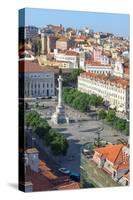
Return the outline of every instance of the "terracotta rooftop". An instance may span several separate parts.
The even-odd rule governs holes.
[[[22,72],[20,73],[25,72],[30,72],[28,73],[32,72],[34,73],[37,72],[44,72],[51,71],[48,67],[44,66],[46,67],[43,66],[43,67],[38,64],[38,63],[26,60],[25,61],[21,60],[23,61],[19,61],[19,72]]]
[[[31,182],[33,186],[33,191],[42,191],[57,190],[74,189],[79,189],[80,187],[79,183],[75,182],[70,180],[68,176],[64,176],[60,177],[56,176],[53,171],[49,168],[45,162],[40,160],[39,165],[39,173],[34,172],[28,167],[27,166],[25,181]]]
[[[124,169],[128,170],[129,168],[129,162],[124,162],[126,163],[117,164],[119,165],[114,165],[113,168],[117,170],[124,170]]]
[[[62,50],[58,52],[60,53],[58,54],[62,54],[72,56],[79,56],[79,53],[71,50],[66,50],[68,51],[64,50]]]
[[[44,191],[51,190],[49,189],[55,186],[47,179],[48,178],[44,176],[40,173],[37,173],[33,171],[28,167],[26,170],[26,174],[25,178],[26,182],[29,181],[33,184],[33,191]]]
[[[95,152],[99,153],[99,157],[105,158],[106,159],[112,162],[113,164],[114,162],[114,167],[117,169],[123,169],[123,166],[128,167],[129,167],[129,156],[125,156],[123,152],[122,151],[123,147],[125,147],[125,145],[121,144],[117,144],[113,145],[111,144],[109,145],[105,146],[107,147],[99,148],[95,149]]]
[[[54,174],[44,161],[41,161],[40,159],[39,166],[39,167],[41,171],[42,175],[43,175],[49,179],[54,179],[58,177],[55,175]]]
[[[74,56],[78,56],[79,54],[79,53],[74,51],[68,50],[66,53],[66,55]]]
[[[57,189],[59,190],[63,190],[70,189],[68,190],[76,189],[80,189],[80,184],[76,182],[72,182],[74,181],[68,183],[58,186]]]
[[[111,64],[101,64],[101,62],[99,62],[91,60],[86,60],[85,63],[91,66],[107,66],[111,67]]]
[[[121,87],[125,88],[129,86],[129,80],[124,79],[119,77],[107,75],[102,74],[98,74],[90,72],[83,72],[85,73],[81,73],[80,76],[80,77],[85,78],[94,79],[101,82],[105,81],[104,82],[117,85],[118,87],[122,86]]]

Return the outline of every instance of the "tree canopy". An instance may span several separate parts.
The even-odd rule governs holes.
[[[39,114],[37,112],[33,111],[34,112],[27,113],[25,117],[25,122],[27,127],[31,127],[34,132],[44,141],[47,146],[50,146],[52,151],[54,155],[61,155],[59,154],[65,155],[67,152],[68,145],[67,141],[62,133],[58,132],[50,127],[46,119],[41,118]]]
[[[102,97],[94,95],[94,94],[91,95],[84,93],[81,92],[76,89],[70,88],[64,88],[63,93],[63,98],[65,103],[74,108],[81,111],[82,112],[86,112],[88,110],[89,106],[94,105],[92,106],[98,107],[96,106],[102,105],[103,101]]]
[[[112,124],[112,127],[119,131],[123,132],[124,134],[129,135],[129,122],[125,119],[124,119],[117,117],[115,111],[112,110],[106,111],[102,109],[103,110],[99,110],[98,113],[99,120],[100,119],[102,119],[109,123],[111,126]]]

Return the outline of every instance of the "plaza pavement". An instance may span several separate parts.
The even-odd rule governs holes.
[[[70,119],[78,119],[77,122],[68,124],[56,125],[52,124],[50,118],[54,111],[55,113],[55,108],[57,103],[50,100],[41,101],[40,105],[43,104],[47,108],[43,109],[38,109],[37,107],[37,111],[43,116],[41,117],[46,117],[49,119],[48,121],[52,128],[53,128],[64,134],[64,135],[68,141],[69,147],[66,156],[59,156],[57,159],[61,166],[61,167],[65,167],[72,171],[72,172],[76,172],[79,173],[80,171],[80,152],[82,145],[88,142],[93,142],[94,140],[97,136],[96,132],[101,128],[103,128],[103,131],[101,131],[101,138],[107,142],[116,143],[118,139],[122,139],[127,140],[128,138],[124,135],[117,131],[112,129],[110,126],[104,124],[100,121],[95,119],[93,119],[85,114],[71,108],[67,106],[65,106],[66,112]]]

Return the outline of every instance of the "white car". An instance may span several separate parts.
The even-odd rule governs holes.
[[[59,168],[58,170],[62,173],[67,175],[70,174],[70,170],[69,170],[65,168]]]

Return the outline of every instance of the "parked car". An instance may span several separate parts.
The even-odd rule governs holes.
[[[69,175],[71,173],[70,170],[69,170],[65,168],[59,168],[58,170],[62,173],[66,175]]]
[[[69,177],[70,175],[70,179],[74,180],[75,181],[80,182],[80,174],[78,173],[70,173]]]

